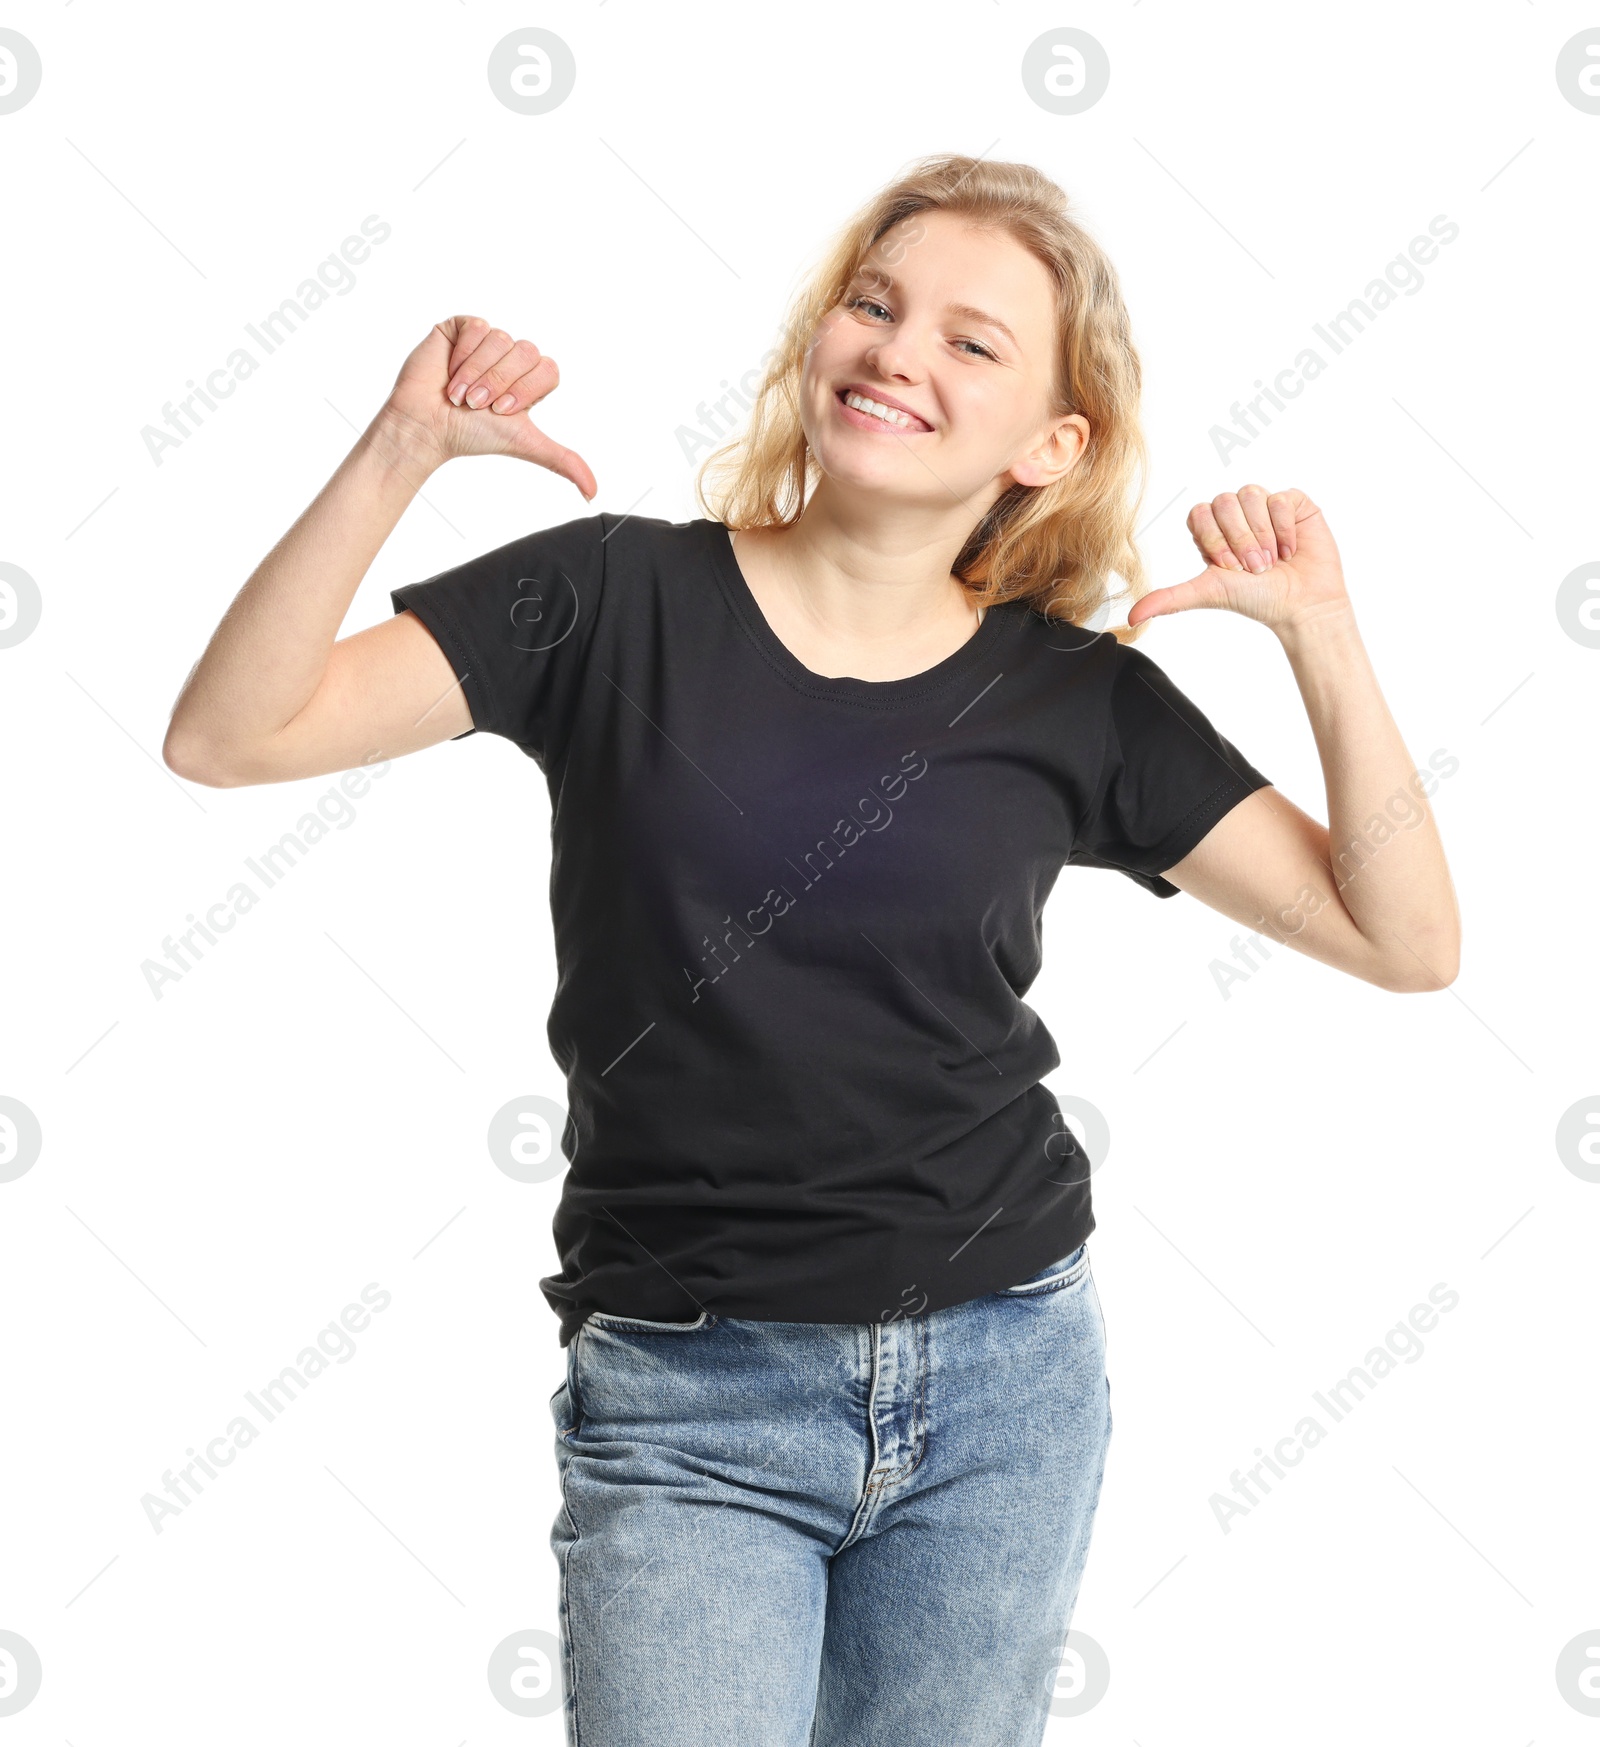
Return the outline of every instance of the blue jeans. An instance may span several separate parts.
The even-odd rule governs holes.
[[[673,1324],[592,1313],[567,1348],[567,1378],[551,1400],[563,1504],[550,1538],[560,1569],[560,1636],[567,1738],[572,1747],[1030,1747],[1041,1741],[1098,1502],[1111,1426],[1104,1323],[1085,1244],[1023,1283],[933,1313],[866,1325],[701,1317]]]

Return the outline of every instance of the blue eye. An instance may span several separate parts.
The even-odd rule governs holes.
[[[885,316],[889,315],[887,308],[875,299],[862,295],[858,295],[846,299],[845,307],[854,310],[868,307],[882,311]],[[957,345],[973,347],[977,355],[991,360],[995,360],[995,354],[978,342],[963,339],[956,342]]]

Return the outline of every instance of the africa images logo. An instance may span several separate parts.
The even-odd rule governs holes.
[[[849,849],[864,841],[869,832],[881,832],[893,821],[894,813],[884,802],[901,800],[909,784],[926,774],[929,763],[914,750],[901,756],[902,770],[878,778],[881,795],[871,789],[854,805],[861,818],[842,818],[801,857],[811,875],[786,856],[787,865],[803,880],[802,893],[810,891],[835,864],[834,850],[841,858]],[[747,949],[771,929],[776,918],[786,915],[800,900],[782,883],[767,890],[760,902],[743,913],[750,926],[734,922],[731,911],[720,920],[725,930],[721,946],[730,952],[735,963],[742,957],[734,941],[735,930],[746,936],[741,944]],[[732,968],[722,960],[709,932],[701,942],[707,949],[699,961],[714,960],[719,968],[709,977],[684,968],[694,1002],[699,1002],[702,985],[719,980]],[[921,768],[908,768],[914,760]]]

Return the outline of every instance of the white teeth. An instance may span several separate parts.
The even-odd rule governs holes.
[[[886,422],[905,428],[911,427],[913,422],[907,415],[882,403],[877,402],[859,394],[852,392],[844,396],[845,403],[854,408],[877,417]]]

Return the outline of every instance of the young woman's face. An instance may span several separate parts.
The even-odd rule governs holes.
[[[801,385],[802,424],[823,474],[837,483],[947,510],[957,500],[977,517],[1012,484],[1044,485],[1070,468],[1089,432],[1083,417],[1053,418],[1048,401],[1056,351],[1055,290],[1045,267],[1009,235],[943,212],[922,212],[885,232],[841,302],[821,323],[806,358]],[[905,411],[910,418],[892,423],[846,404],[847,392]]]

